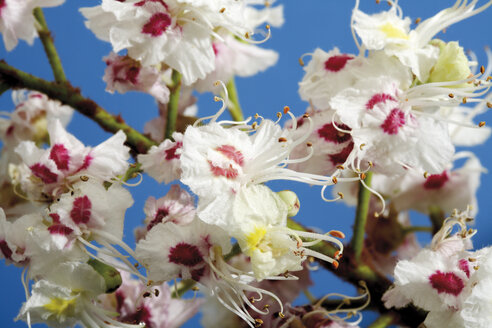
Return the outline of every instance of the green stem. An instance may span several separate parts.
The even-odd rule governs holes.
[[[430,234],[433,230],[433,228],[432,227],[424,226],[411,226],[409,227],[405,227],[401,230],[404,235],[415,232],[430,232]]]
[[[429,217],[432,224],[432,233],[433,235],[439,231],[442,226],[443,223],[445,218],[445,214],[443,210],[438,206],[430,206],[429,209]]]
[[[370,328],[385,328],[392,324],[395,320],[394,316],[390,313],[388,313],[382,315],[367,327]]]
[[[66,78],[58,53],[55,47],[53,38],[49,29],[46,22],[42,9],[38,7],[34,9],[33,13],[38,23],[37,30],[38,34],[40,38],[52,69],[56,82],[65,82]]]
[[[353,236],[351,241],[351,245],[354,251],[356,261],[359,262],[363,247],[365,235],[365,229],[369,207],[369,203],[371,194],[370,190],[364,187],[364,185],[360,182],[359,184],[358,201],[354,226],[353,231]],[[366,176],[364,181],[367,186],[370,186],[372,177],[372,172],[368,172]]]
[[[237,89],[235,83],[234,77],[232,77],[226,86],[228,93],[229,100],[228,105],[228,110],[234,121],[244,121],[244,117],[239,101]]]
[[[172,291],[171,296],[173,298],[180,298],[182,295],[195,286],[196,282],[190,279],[186,280],[182,280],[180,283],[179,281],[177,288],[172,287]]]
[[[62,84],[47,81],[17,69],[7,64],[4,60],[0,60],[0,82],[8,85],[13,88],[25,88],[38,91],[46,94],[49,98],[58,100],[63,103],[70,106],[82,114],[88,117],[97,123],[105,130],[112,133],[122,130],[127,135],[127,139],[126,143],[137,153],[146,153],[150,147],[156,144],[156,143],[126,124],[120,116],[111,114],[101,107],[91,99],[83,97],[79,89],[72,86],[67,82]]]
[[[178,115],[178,107],[180,95],[181,83],[181,74],[177,71],[173,69],[172,76],[172,85],[169,86],[170,91],[170,95],[169,102],[167,108],[167,116],[165,134],[165,138],[173,140],[172,137],[173,132],[176,130],[176,123]]]
[[[141,164],[137,162],[131,165],[130,166],[128,170],[127,170],[122,178],[122,180],[126,182],[127,181],[131,179],[135,178],[139,175],[137,174],[142,172],[141,168]]]

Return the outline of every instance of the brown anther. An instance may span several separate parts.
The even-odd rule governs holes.
[[[307,142],[306,145],[307,147],[311,147],[314,145],[310,142]]]
[[[282,312],[278,312],[278,316],[281,318],[285,318],[285,316]]]
[[[150,286],[154,284],[155,283],[151,280],[150,279],[147,283],[147,286]]]
[[[468,258],[468,261],[471,262],[475,262],[478,260],[475,258]]]
[[[130,165],[131,168],[136,168],[137,166],[137,164],[135,163],[133,163],[131,164]]]
[[[485,72],[485,67],[482,65],[480,68],[481,75],[482,74],[486,73]]]
[[[304,67],[305,64],[301,56],[299,59],[299,63],[301,67]]]
[[[259,327],[263,325],[263,320],[258,318],[259,319],[255,319],[255,327]]]
[[[288,106],[284,106],[283,110],[284,114],[286,114],[290,111],[290,107]]]
[[[278,140],[278,142],[287,142],[287,139],[283,137],[280,137]]]
[[[258,119],[259,118],[259,114],[257,112],[254,116],[255,119]]]
[[[487,82],[491,80],[492,80],[492,76],[488,76],[486,80]]]
[[[336,230],[333,230],[329,231],[329,234],[334,237],[342,239],[346,238],[345,237],[344,233],[340,231]]]
[[[487,102],[486,105],[488,108],[492,108],[492,103],[491,102]]]
[[[268,1],[265,1],[264,6],[266,7],[270,7],[271,5],[272,4]]]
[[[360,150],[363,150],[363,148],[365,145],[365,143],[363,143],[359,146]]]
[[[369,167],[373,167],[374,165],[372,161],[368,161],[368,163]]]
[[[380,4],[380,0],[376,0],[376,4]]]
[[[478,269],[479,271],[480,266],[476,265],[478,266],[474,266],[473,269],[477,271]]]
[[[89,177],[85,176],[80,176],[80,180],[84,182],[88,181],[89,179]]]
[[[297,248],[301,248],[302,246],[302,242],[303,241],[299,240],[297,242],[297,246],[296,244]]]
[[[341,192],[339,192],[337,193],[340,198],[340,199],[344,199],[344,194]]]
[[[363,180],[367,179],[366,178],[366,174],[365,173],[361,173],[360,175],[360,179]]]
[[[339,262],[335,260],[332,262],[332,265],[334,269],[338,269],[339,265]]]
[[[214,96],[214,101],[217,102],[221,100],[218,96]]]
[[[453,93],[449,93],[448,97],[449,95],[449,98],[454,98],[454,94]]]
[[[340,253],[340,252],[338,249],[336,252],[335,250],[334,257],[337,258],[338,258],[338,257]]]
[[[269,304],[265,304],[263,307],[263,309],[267,309],[271,306]]]
[[[465,220],[466,222],[470,222],[474,221],[474,218],[466,218]]]
[[[147,298],[151,296],[151,293],[149,292],[145,292],[143,295],[144,298]]]
[[[289,278],[289,272],[287,271],[282,274],[285,278]]]
[[[257,125],[257,122],[255,122],[251,125],[252,129],[256,129]]]
[[[476,282],[472,283],[472,288],[474,288],[478,283],[479,282]]]
[[[245,36],[246,39],[249,39],[250,37],[249,33],[247,31],[244,36]]]
[[[415,19],[414,23],[417,24],[419,24],[421,22],[421,18],[420,17],[416,19]]]
[[[429,175],[429,174],[426,170],[423,175],[425,179],[426,178],[427,179]]]
[[[282,113],[281,112],[277,112],[276,114],[277,118],[281,118],[282,117]]]
[[[468,103],[467,102],[467,97],[463,97],[462,102],[464,104]]]
[[[270,29],[270,25],[267,24],[265,27],[268,31]]]
[[[190,289],[193,289],[191,290],[196,292],[199,291],[199,287],[195,286],[194,286]]]
[[[387,3],[390,7],[391,6],[394,4],[390,1],[387,1]]]
[[[138,263],[134,263],[134,267],[137,268],[138,268],[139,264]]]
[[[255,301],[254,297],[250,297],[249,299],[250,303],[255,303]]]
[[[160,294],[160,291],[158,289],[154,289],[154,294],[157,298]]]
[[[343,165],[337,165],[336,168],[342,170],[344,170],[345,169]]]
[[[337,184],[338,180],[337,177],[333,176],[332,178],[332,182],[335,184]]]
[[[479,121],[479,127],[482,127],[486,125],[486,122],[485,121],[481,121],[480,123]]]
[[[305,115],[304,113],[302,117],[305,118],[309,118],[309,114],[307,113],[305,113]]]
[[[309,256],[307,259],[309,263],[313,263],[315,260],[316,259],[312,256]]]
[[[223,12],[227,9],[224,7],[222,8],[221,8],[219,12],[221,13],[225,13]]]

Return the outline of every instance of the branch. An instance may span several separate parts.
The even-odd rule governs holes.
[[[394,317],[390,314],[385,314],[381,316],[372,323],[370,324],[369,328],[385,328],[392,324],[394,321]]]
[[[4,60],[0,60],[0,84],[6,84],[13,88],[25,88],[38,91],[46,94],[49,98],[58,100],[64,104],[68,105],[97,123],[106,131],[113,133],[121,130],[127,135],[127,139],[126,143],[137,153],[146,153],[150,147],[156,144],[156,143],[128,125],[124,121],[120,116],[113,115],[101,107],[91,99],[83,97],[79,89],[72,86],[68,83],[61,84],[54,82],[50,82],[17,69],[7,64]]]
[[[353,234],[351,242],[351,247],[353,248],[355,256],[355,260],[359,262],[362,251],[364,243],[365,233],[365,229],[369,207],[369,203],[371,194],[370,190],[361,183],[359,183],[358,201],[357,205],[355,221]],[[370,186],[372,177],[372,172],[368,172],[364,181],[367,186]]]
[[[178,107],[180,94],[181,84],[181,75],[178,71],[174,70],[172,72],[172,85],[169,86],[170,91],[170,95],[169,102],[167,108],[167,116],[165,132],[165,139],[169,139],[173,140],[172,137],[173,132],[176,130],[176,122],[178,115]]]
[[[235,85],[235,81],[233,76],[226,86],[228,93],[229,100],[228,103],[228,110],[234,121],[244,121],[244,117],[242,111],[239,101],[237,89]]]
[[[42,43],[52,69],[56,82],[65,82],[66,78],[61,62],[54,44],[54,41],[45,19],[42,9],[38,7],[34,9],[33,13],[38,23],[36,27],[37,31]]]

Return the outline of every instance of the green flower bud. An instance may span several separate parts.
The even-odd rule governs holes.
[[[427,83],[438,82],[447,82],[464,80],[471,76],[470,63],[464,52],[463,48],[459,46],[458,42],[450,42],[446,43],[439,40],[434,40],[432,43],[440,47],[440,54],[435,65],[432,69]],[[462,83],[457,85],[449,86],[453,88],[460,87],[466,87],[468,83]]]
[[[282,199],[287,206],[288,208],[288,217],[294,217],[298,212],[300,208],[300,203],[298,198],[296,194],[292,191],[288,190],[284,190],[284,191],[277,192],[278,196]]]
[[[87,263],[99,274],[103,277],[106,285],[106,293],[111,293],[117,290],[122,283],[122,279],[120,274],[118,270],[111,266],[99,261],[95,259],[89,259]]]

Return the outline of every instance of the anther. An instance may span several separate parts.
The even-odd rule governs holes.
[[[284,114],[286,114],[290,111],[290,107],[288,106],[284,106],[283,110]]]
[[[258,318],[259,319],[255,319],[255,327],[259,327],[263,325],[263,320]]]
[[[314,145],[310,142],[307,142],[306,145],[307,147],[311,147]]]
[[[147,298],[151,296],[151,293],[149,292],[145,292],[143,295],[144,298]]]
[[[339,192],[337,193],[340,198],[340,199],[344,199],[344,194],[341,192]]]
[[[282,117],[282,113],[281,112],[277,112],[276,114],[277,118],[281,118]]]
[[[255,303],[255,301],[254,297],[250,297],[249,299],[250,303]]]
[[[376,4],[380,4],[380,0],[376,0]]]
[[[491,79],[492,81],[492,76],[488,76],[486,80],[488,83]]]
[[[266,7],[270,7],[271,5],[269,1],[265,1],[264,6]]]
[[[221,13],[225,13],[224,12],[226,8],[224,7],[222,8],[221,8],[219,12]]]
[[[368,161],[368,163],[369,167],[373,167],[374,165],[372,161]]]
[[[250,37],[249,33],[247,31],[244,36],[245,36],[246,39],[249,39]]]
[[[309,118],[309,114],[305,113],[304,115],[303,113],[303,118]]]
[[[278,312],[278,316],[281,318],[285,318],[285,316],[282,312]]]
[[[492,103],[491,102],[487,102],[486,104],[488,108],[492,108]]]
[[[426,178],[427,179],[429,175],[429,174],[426,170],[423,175],[425,179]]]
[[[309,256],[307,259],[309,263],[313,263],[315,260],[316,259],[312,256]]]
[[[336,230],[333,230],[329,231],[329,234],[334,237],[342,239],[346,238],[345,237],[344,233],[340,231]]]
[[[449,98],[454,98],[454,94],[453,93],[449,93],[448,97],[449,95]]]
[[[263,309],[267,309],[271,306],[269,304],[265,304],[263,307]]]
[[[420,17],[414,20],[416,21],[413,23],[418,24],[421,22],[421,18]]]
[[[480,266],[477,265],[477,266],[472,267],[475,269],[473,270],[477,270],[475,271],[479,270]]]
[[[485,72],[485,67],[482,65],[480,68],[481,75],[482,74],[486,73]]]
[[[335,260],[332,262],[332,265],[334,269],[338,269],[339,265],[339,262]]]
[[[138,269],[139,264],[138,263],[134,263],[134,267]]]
[[[157,298],[160,294],[160,291],[157,289],[154,290],[154,294]]]
[[[299,60],[299,63],[301,67],[304,67],[305,64],[301,56],[298,60]]]
[[[367,179],[366,178],[366,174],[365,173],[361,173],[360,175],[360,179],[363,180]]]
[[[337,181],[337,177],[333,176],[332,178],[332,182],[335,184],[337,184],[338,180]]]
[[[89,177],[85,176],[80,176],[80,180],[84,182],[88,181],[89,179]]]
[[[467,97],[463,97],[462,102],[464,104],[468,103],[467,102]]]
[[[265,27],[268,31],[270,29],[270,25],[267,24]]]
[[[480,123],[479,121],[479,127],[482,127],[486,125],[486,122],[485,121],[481,121]]]
[[[363,148],[363,147],[367,144],[363,143],[359,146],[359,147],[362,152]]]
[[[468,261],[471,262],[475,262],[478,260],[475,258],[468,258]]]
[[[147,286],[150,286],[154,284],[155,283],[151,280],[150,279],[147,283]]]
[[[337,165],[336,168],[342,170],[344,170],[345,169],[343,165]]]
[[[256,129],[257,125],[257,122],[253,122],[252,126],[251,124],[252,129]]]
[[[255,119],[258,119],[259,118],[259,114],[257,112],[254,116]]]
[[[200,290],[199,287],[195,286],[194,286],[190,289],[193,289],[191,290],[196,292]]]
[[[287,142],[287,139],[283,137],[280,137],[278,140],[278,142]]]

